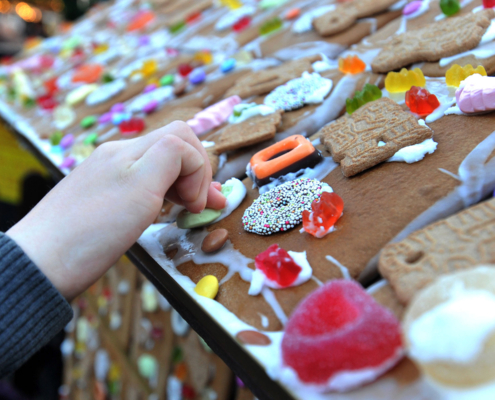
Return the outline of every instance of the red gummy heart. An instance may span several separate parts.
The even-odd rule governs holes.
[[[145,126],[144,120],[139,118],[132,118],[132,119],[121,122],[119,126],[122,135],[134,135],[139,133],[144,130]]]
[[[406,92],[405,99],[406,104],[410,109],[413,112],[419,115],[428,115],[432,113],[440,104],[437,98],[434,94],[430,94],[428,90],[416,86],[412,86],[410,90]]]
[[[321,238],[330,230],[341,216],[343,211],[344,205],[343,200],[335,193],[324,192],[320,198],[313,201],[312,206],[311,204],[312,211],[310,212],[306,210],[303,211],[303,227],[305,231],[316,237]]]
[[[300,303],[288,322],[282,342],[282,355],[284,364],[294,369],[302,382],[318,385],[327,389],[340,390],[348,389],[374,379],[399,360],[402,345],[400,323],[392,313],[380,305],[357,283],[345,280],[334,280],[315,291]],[[376,374],[355,377],[355,382],[346,381],[343,388],[333,380],[339,372],[349,372],[376,368]]]
[[[255,266],[265,274],[267,278],[277,283],[282,287],[289,287],[297,278],[302,269],[299,265],[295,263],[291,256],[284,249],[280,248],[277,244],[273,244],[265,251],[256,256],[255,261]]]

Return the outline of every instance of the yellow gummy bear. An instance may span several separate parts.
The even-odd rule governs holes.
[[[94,48],[94,54],[100,54],[105,52],[109,49],[109,45],[107,44],[100,44]]]
[[[393,72],[388,73],[385,79],[385,86],[386,90],[390,93],[396,93],[408,91],[412,86],[424,87],[426,85],[426,81],[422,71],[418,67],[412,70],[408,70],[403,67],[399,73]]]
[[[149,78],[150,77],[158,71],[158,65],[157,61],[153,60],[145,60],[143,64],[142,68],[140,72],[145,78]]]
[[[211,275],[207,275],[200,280],[197,284],[194,290],[198,294],[207,298],[214,299],[218,292],[219,286],[218,280],[215,276]]]
[[[213,57],[210,51],[204,50],[203,51],[199,51],[195,53],[194,58],[194,60],[206,65],[209,64],[211,64],[213,61]]]
[[[446,78],[446,84],[449,86],[459,87],[461,81],[465,80],[469,76],[475,74],[479,74],[483,76],[488,76],[485,69],[482,65],[478,65],[475,70],[471,64],[469,64],[463,67],[455,63],[451,68],[448,69],[445,76]]]
[[[220,3],[224,6],[228,7],[229,9],[234,10],[239,8],[243,6],[243,4],[241,1],[237,0],[220,0]]]

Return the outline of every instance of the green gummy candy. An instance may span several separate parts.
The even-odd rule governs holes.
[[[88,117],[84,117],[81,121],[80,124],[82,128],[87,129],[91,127],[97,122],[97,118],[94,116],[86,116]]]
[[[114,81],[114,77],[110,74],[109,73],[105,73],[102,77],[102,82],[105,83],[109,83],[113,81]]]
[[[60,131],[55,131],[50,137],[50,143],[54,146],[59,145],[63,137],[63,133]]]
[[[450,16],[455,14],[459,12],[461,8],[459,0],[441,0],[440,3],[440,7],[442,11],[446,16]]]
[[[283,24],[282,20],[278,17],[273,18],[273,19],[266,22],[261,26],[259,31],[261,35],[265,35],[273,32],[281,28]]]
[[[95,144],[98,138],[98,134],[96,133],[90,133],[84,140],[84,144],[88,145]]]
[[[31,108],[35,106],[36,105],[36,101],[34,99],[30,98],[26,98],[23,103],[24,107],[29,108]]]
[[[175,346],[172,353],[172,363],[175,364],[176,364],[182,361],[183,359],[183,352],[181,347],[177,346]]]
[[[170,74],[168,74],[164,76],[160,79],[160,84],[161,86],[165,86],[172,85],[174,82],[174,75]]]
[[[221,215],[221,211],[217,210],[209,209],[205,209],[202,213],[197,214],[191,213],[186,210],[181,211],[178,215],[177,220],[177,224],[178,228],[184,229],[188,229],[200,227],[204,226],[212,222]]]
[[[174,25],[172,25],[169,29],[170,33],[174,34],[179,32],[183,29],[184,29],[186,25],[185,21],[182,21]]]
[[[354,97],[346,99],[346,110],[348,114],[351,114],[365,104],[378,99],[382,98],[382,93],[380,89],[376,86],[371,84],[366,84],[362,91],[356,91]]]

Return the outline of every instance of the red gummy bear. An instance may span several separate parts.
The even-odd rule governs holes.
[[[132,118],[129,120],[123,121],[119,126],[122,135],[134,135],[139,133],[144,130],[145,126],[144,120],[139,118]]]
[[[284,249],[280,248],[277,244],[273,244],[265,251],[257,255],[255,259],[255,266],[265,274],[268,279],[274,281],[282,287],[289,287],[297,278],[302,269],[299,265],[295,263],[291,256]]]
[[[430,94],[428,90],[417,86],[412,86],[410,90],[406,92],[405,99],[406,104],[411,111],[419,115],[428,115],[432,113],[440,104],[437,98],[434,94]]]
[[[39,105],[42,109],[48,110],[52,110],[58,105],[55,99],[49,94],[45,95],[44,95],[37,98],[37,101]]]
[[[319,390],[347,390],[373,380],[395,364],[403,355],[400,324],[396,317],[387,309],[380,305],[357,283],[347,280],[333,280],[313,292],[300,303],[292,315],[287,324],[281,347],[284,364],[295,370],[300,380],[306,383],[316,385]],[[346,376],[342,377],[341,372],[346,372]],[[352,372],[356,373],[352,380]],[[368,373],[358,373],[364,370]]]
[[[495,0],[483,0],[483,7],[486,8],[494,8],[495,6]]]
[[[249,26],[251,22],[251,18],[249,16],[245,16],[241,18],[232,26],[233,31],[238,33],[245,29]]]
[[[324,192],[319,200],[314,200],[311,206],[313,210],[310,212],[306,210],[303,211],[303,229],[308,233],[318,238],[325,236],[330,230],[341,216],[343,211],[344,205],[343,200],[335,193]]]
[[[193,68],[190,64],[187,64],[183,63],[185,64],[180,64],[178,67],[178,72],[182,77],[186,77],[187,76],[192,72]]]

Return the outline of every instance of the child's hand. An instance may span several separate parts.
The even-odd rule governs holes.
[[[66,298],[70,299],[81,293],[99,278],[139,237],[146,228],[154,221],[162,207],[164,198],[183,205],[192,212],[200,212],[206,207],[220,209],[225,206],[225,197],[219,192],[220,184],[211,183],[212,173],[206,152],[197,137],[185,123],[176,122],[142,137],[130,140],[106,143],[96,149],[92,155],[65,178],[22,220],[6,233],[12,237]]]

